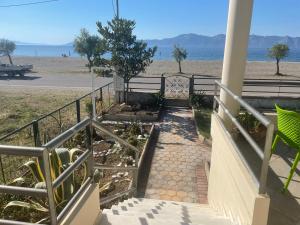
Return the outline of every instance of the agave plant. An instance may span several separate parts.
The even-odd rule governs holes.
[[[72,196],[86,179],[87,175],[87,169],[86,164],[82,164],[84,165],[78,169],[63,182],[54,192],[54,198],[57,209],[58,213],[70,199]],[[53,181],[69,167],[78,157],[83,151],[76,148],[70,150],[66,148],[56,148],[50,155],[50,166],[52,181]],[[48,205],[46,200],[36,199],[28,199],[28,201],[11,201],[4,207],[4,214],[8,215],[11,213],[5,213],[7,211],[13,211],[13,209],[17,209],[21,211],[35,211],[48,216]],[[43,170],[43,162],[40,160],[33,160],[26,162],[23,166],[29,170],[35,181],[30,186],[41,189],[42,188],[46,188],[45,181],[45,176]],[[18,186],[23,186],[26,184],[27,176],[25,175],[14,180],[11,184]],[[50,217],[46,216],[36,223],[44,223],[48,221]],[[29,221],[33,218],[28,218]],[[15,219],[20,219],[18,218],[12,218]]]

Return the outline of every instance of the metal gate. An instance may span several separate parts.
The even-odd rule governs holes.
[[[169,99],[188,99],[189,97],[190,81],[189,77],[187,77],[183,75],[172,75],[165,78],[165,97]]]

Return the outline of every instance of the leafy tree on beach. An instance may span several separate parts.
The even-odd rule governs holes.
[[[275,75],[284,75],[280,73],[279,64],[280,60],[288,56],[289,50],[289,49],[288,45],[284,44],[275,44],[270,50],[269,48],[268,56],[271,58],[276,59],[276,71]]]
[[[7,56],[9,59],[10,64],[13,64],[12,60],[11,55],[14,51],[16,48],[16,46],[14,42],[6,39],[0,39],[0,56]]]
[[[91,68],[93,65],[93,58],[95,54],[96,49],[99,41],[99,38],[95,35],[90,35],[88,31],[84,28],[80,30],[80,35],[75,38],[74,43],[74,47],[75,51],[81,55],[86,57],[88,61],[87,67],[89,68],[89,72],[91,72]]]
[[[181,62],[185,59],[187,58],[187,53],[186,49],[182,48],[178,47],[180,46],[175,45],[174,48],[173,52],[173,56],[177,63],[178,63],[179,69],[179,73],[182,73]]]
[[[128,83],[132,78],[136,76],[140,73],[145,71],[146,67],[152,63],[152,58],[156,51],[157,47],[148,48],[146,43],[137,39],[137,38],[133,33],[135,26],[135,21],[124,19],[115,18],[107,23],[107,26],[103,26],[99,21],[97,24],[98,30],[101,36],[101,45],[105,45],[111,58],[107,59],[96,60],[95,64],[105,69],[109,68],[109,71],[115,73],[124,79],[124,84]],[[126,101],[127,103],[128,84],[126,90]]]

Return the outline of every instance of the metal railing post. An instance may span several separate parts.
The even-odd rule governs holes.
[[[110,105],[110,101],[111,103],[110,96],[110,89],[108,84],[107,88],[108,92],[108,108]],[[128,84],[127,83],[127,85],[128,85]]]
[[[138,152],[135,152],[135,168],[137,169],[133,170],[133,177],[132,186],[133,186],[135,190],[134,191],[134,196],[137,196],[138,182],[138,176],[139,176],[138,172],[138,168],[139,154]]]
[[[57,216],[55,203],[54,196],[54,192],[52,183],[50,163],[48,148],[43,151],[43,155],[42,157],[43,161],[43,165],[45,181],[46,186],[47,190],[48,200],[50,217],[51,225],[57,225]]]
[[[263,194],[266,193],[267,178],[269,167],[269,163],[271,155],[271,149],[274,131],[274,124],[272,123],[271,122],[267,128],[265,143],[264,150],[264,156],[262,162],[259,186],[259,194]]]
[[[161,76],[161,84],[160,91],[162,96],[165,97],[165,78],[163,73]]]
[[[92,125],[92,123],[90,123],[86,128],[86,136],[87,134],[86,143],[87,151],[91,151],[91,153],[87,160],[87,165],[88,175],[89,177],[93,177],[94,160],[93,159],[93,135],[94,129]]]
[[[40,147],[41,145],[40,135],[39,130],[38,121],[36,120],[34,120],[32,124],[33,125],[33,129],[34,141],[35,147]]]
[[[78,124],[81,120],[81,116],[80,107],[80,101],[78,98],[76,101],[76,108],[77,122]]]
[[[214,96],[217,97],[218,86],[217,83],[214,83]],[[213,111],[216,111],[217,103],[214,97],[213,102]]]
[[[189,78],[189,97],[193,95],[194,93],[194,76],[193,74],[191,78]]]
[[[6,179],[5,175],[4,170],[2,159],[2,155],[0,155],[0,162],[1,172],[4,185],[5,183],[6,185]]]
[[[101,88],[99,89],[100,93],[100,102],[101,108],[101,112],[102,114],[103,106],[103,89]]]

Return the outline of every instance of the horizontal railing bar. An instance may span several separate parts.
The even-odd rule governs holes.
[[[28,195],[34,197],[46,197],[47,195],[47,190],[45,189],[43,189],[29,188],[25,187],[11,186],[0,185],[0,193],[12,194],[17,195]]]
[[[143,78],[147,78],[156,79],[161,78],[161,75],[157,75],[159,76],[137,76],[131,79]]]
[[[239,156],[242,162],[248,171],[249,171],[252,178],[255,183],[255,184],[257,188],[258,190],[259,188],[259,181],[255,174],[254,173],[249,165],[248,161],[246,159],[243,154],[241,154],[240,150],[239,152],[239,148],[235,142],[232,138],[232,136],[227,132],[226,131],[226,135],[228,135],[229,139],[232,143],[234,147],[235,151]],[[221,125],[222,126],[225,131],[226,129],[226,128],[222,122]],[[215,111],[214,110],[215,115],[219,118],[218,113]]]
[[[247,103],[241,99],[242,98],[236,95],[230,90],[225,86],[218,81],[215,81],[220,87],[221,88],[226,92],[233,98],[242,106],[247,110],[255,117],[264,125],[267,127],[269,126],[271,122],[266,118],[263,116],[251,106]]]
[[[242,91],[245,93],[266,93],[281,94],[300,94],[300,92],[294,92],[288,91],[290,92],[283,91],[285,92],[279,91],[254,91],[248,90],[250,91],[244,90]]]
[[[16,146],[4,145],[0,145],[0,154],[10,155],[23,156],[37,157],[42,156],[43,152],[43,150],[46,148],[40,147],[34,147]]]
[[[95,169],[106,170],[126,170],[124,171],[129,170],[137,170],[137,167],[124,167],[112,166],[99,164],[95,164],[94,167]]]
[[[253,139],[248,133],[241,125],[238,121],[230,112],[219,98],[215,96],[214,98],[223,109],[224,111],[231,120],[236,126],[245,138],[253,148],[257,154],[260,158],[261,159],[265,158],[264,157],[264,155],[263,151]]]
[[[132,145],[128,143],[122,139],[105,128],[99,124],[100,123],[94,120],[92,120],[92,122],[93,126],[101,131],[107,135],[118,141],[120,143],[139,153],[139,149]]]
[[[30,223],[18,221],[6,220],[0,219],[0,225],[36,225],[36,223]],[[47,225],[45,224],[38,224],[41,225]]]
[[[129,81],[128,84],[160,84],[160,82],[154,82],[140,81]]]
[[[8,137],[13,135],[21,130],[22,130],[30,126],[32,126],[33,122],[31,122],[27,124],[9,133],[1,137],[0,136],[0,141],[7,138]]]
[[[110,202],[125,195],[127,195],[135,191],[135,190],[136,189],[132,188],[129,190],[118,193],[114,194],[114,195],[103,198],[101,199],[100,197],[100,206],[101,206]]]
[[[129,87],[129,89],[133,89],[142,90],[150,90],[157,91],[161,89],[156,88],[139,88]]]
[[[56,113],[61,110],[73,104],[78,100],[80,100],[86,97],[87,96],[92,94],[94,92],[90,92],[86,94],[77,99],[70,102],[63,106],[48,113],[36,119],[36,121],[40,121],[40,120],[44,119],[52,114]],[[1,137],[0,136],[0,141],[19,132],[19,131],[24,129],[32,125],[34,123],[32,122],[29,123],[5,135]],[[101,88],[105,88],[105,87],[110,85],[114,82],[111,82],[107,84],[96,89],[95,92],[100,90]]]
[[[273,83],[275,84],[271,83],[244,83],[243,87],[275,87],[273,88],[278,87],[276,88],[283,87],[290,87],[294,88],[299,86],[300,84],[300,83],[298,83],[291,85],[293,84],[279,83]]]
[[[61,221],[64,217],[70,210],[75,204],[75,203],[82,195],[82,194],[92,182],[92,178],[90,177],[88,177],[86,181],[83,183],[79,189],[68,202],[67,204],[57,217],[58,223],[62,222]]]
[[[59,187],[62,183],[63,182],[74,172],[74,170],[84,163],[91,154],[91,150],[86,150],[83,154],[78,157],[69,167],[64,170],[64,172],[59,175],[60,176],[56,178],[53,183],[53,188],[55,189]]]
[[[135,81],[130,81],[129,84],[148,84],[155,85],[159,85],[162,83],[154,82],[149,82]]]
[[[51,149],[56,147],[62,144],[67,140],[90,124],[91,121],[90,118],[87,118],[85,119],[61,134],[53,139],[49,142],[44,145],[46,148]]]

